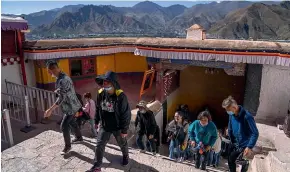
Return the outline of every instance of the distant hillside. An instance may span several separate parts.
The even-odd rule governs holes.
[[[252,37],[260,39],[289,39],[289,28],[290,22],[289,7],[290,9],[289,1],[277,2],[262,2],[256,3],[248,1],[223,1],[219,3],[215,2],[204,4],[199,4],[195,5],[190,8],[178,4],[167,7],[163,7],[153,2],[147,1],[139,3],[132,7],[119,7],[103,5],[98,6],[92,5],[72,5],[61,8],[24,15],[24,18],[28,20],[32,32],[28,35],[36,35],[40,38],[50,37],[54,35],[61,37],[73,34],[78,35],[103,34],[109,34],[117,36],[121,34],[125,35],[128,34],[153,35],[157,36],[164,33],[168,36],[185,36],[185,30],[194,24],[199,24],[204,28],[211,37],[216,38],[245,39]]]
[[[222,20],[216,23],[209,31],[209,33],[215,34],[222,38],[237,39],[247,39],[250,37],[260,39],[281,39],[290,40],[290,2],[285,1],[278,5],[268,5],[261,3],[256,3],[246,8],[235,11],[230,13]]]

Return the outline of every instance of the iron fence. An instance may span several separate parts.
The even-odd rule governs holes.
[[[28,98],[28,106],[31,108],[36,109],[36,111],[44,112],[47,109],[51,106],[53,105],[53,104],[56,100],[56,94],[55,92],[27,86],[14,83],[5,80],[7,91],[7,93],[12,95],[15,96],[22,97],[27,96]],[[54,116],[55,115],[62,116],[62,114],[60,108],[58,108],[53,111]]]
[[[4,109],[3,111],[2,109],[1,116],[1,142],[5,143],[6,144],[10,147],[14,145],[14,143],[12,129],[11,125],[10,114],[8,109]]]

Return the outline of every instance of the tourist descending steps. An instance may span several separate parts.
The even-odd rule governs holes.
[[[258,139],[259,135],[258,129],[257,129],[255,121],[252,115],[246,110],[241,106],[239,106],[235,100],[230,96],[222,102],[222,107],[226,110],[229,116],[228,133],[230,139],[232,143],[232,149],[229,154],[228,161],[230,172],[236,172],[236,162],[240,163],[242,166],[241,172],[247,172],[249,165],[248,161],[243,158],[248,156],[252,153],[252,149],[255,145]]]
[[[144,135],[146,135],[148,143],[147,146],[149,146],[149,150],[151,150],[154,156],[155,154],[156,156],[157,149],[156,151],[157,138],[155,142],[155,134],[156,136],[159,132],[159,128],[157,125],[154,114],[151,110],[149,110],[147,106],[147,102],[146,102],[142,100],[142,101],[139,102],[136,107],[139,108],[135,122],[135,126],[137,129],[137,144],[139,148],[141,153],[146,153],[145,148],[143,140]]]
[[[80,130],[74,119],[74,116],[78,111],[81,107],[81,104],[78,99],[75,92],[72,80],[64,73],[61,70],[56,62],[48,62],[47,67],[47,69],[49,73],[52,77],[56,77],[56,91],[55,91],[58,95],[58,97],[56,101],[50,108],[46,110],[44,114],[44,118],[47,118],[51,116],[53,110],[59,107],[61,108],[63,115],[64,113],[63,118],[61,124],[61,130],[63,133],[64,140],[65,144],[65,146],[61,154],[65,154],[71,150],[71,143],[70,130],[73,130],[74,135],[75,133],[75,139],[71,142],[75,142],[82,141],[83,139]]]
[[[95,161],[93,167],[87,171],[92,172],[97,172],[101,171],[101,167],[105,150],[105,147],[109,140],[111,135],[113,134],[122,151],[123,157],[122,165],[125,166],[129,163],[129,156],[127,138],[127,131],[128,131],[131,119],[131,112],[126,95],[120,88],[120,86],[117,80],[116,73],[109,71],[104,75],[99,76],[95,79],[97,84],[103,88],[98,91],[98,94],[96,104],[96,110],[95,125],[98,125],[100,122],[100,127],[99,132],[97,138],[97,143],[95,153]]]
[[[95,125],[95,120],[96,108],[95,101],[93,100],[90,92],[88,92],[84,94],[84,98],[86,103],[84,107],[83,106],[83,111],[89,114],[90,118],[88,121],[90,125],[92,134],[92,137],[95,138],[97,137],[97,131]]]
[[[191,124],[190,124],[188,133],[190,138],[191,145],[194,150],[196,154],[195,168],[199,169],[201,164],[201,170],[206,170],[206,166],[208,158],[210,151],[215,143],[217,139],[217,129],[215,125],[211,120],[211,116],[209,112],[207,110],[202,112],[198,115],[198,120],[195,121]]]
[[[188,123],[185,119],[183,115],[183,112],[179,111],[177,111],[174,116],[174,120],[170,122],[167,126],[166,130],[168,133],[168,141],[170,141],[169,150],[169,158],[172,160],[178,160],[176,161],[182,162],[183,161],[185,156],[185,152],[187,148],[188,134],[188,127],[189,127]]]

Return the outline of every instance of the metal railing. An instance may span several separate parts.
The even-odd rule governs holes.
[[[26,120],[25,100],[25,98],[23,97],[19,97],[17,96],[4,93],[1,93],[1,110],[2,110],[6,109],[10,111],[10,118],[12,118],[14,120],[21,122],[26,122],[29,124],[30,124],[30,121],[27,122]]]
[[[14,143],[12,131],[10,117],[9,111],[8,109],[4,109],[3,111],[2,109],[1,118],[1,142],[3,142],[9,146],[10,147],[14,145]]]
[[[9,119],[12,119],[13,121],[17,121],[21,123],[25,123],[25,124],[24,128],[20,129],[22,131],[26,133],[34,129],[35,128],[31,126],[30,116],[28,102],[28,96],[20,97],[4,93],[1,93],[1,110],[9,110]]]
[[[28,106],[31,108],[35,109],[35,113],[41,112],[45,112],[46,108],[47,109],[54,104],[53,103],[56,101],[56,93],[55,93],[52,91],[45,90],[33,87],[31,87],[14,83],[5,80],[6,87],[7,89],[7,93],[12,95],[15,96],[21,97],[28,96]],[[62,114],[60,108],[58,108],[52,112],[54,113],[52,114],[62,116]]]

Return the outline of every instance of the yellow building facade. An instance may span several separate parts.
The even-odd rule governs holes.
[[[69,76],[74,80],[81,80],[87,78],[91,78],[104,73],[109,70],[113,71],[117,73],[137,73],[146,71],[148,69],[148,65],[146,59],[146,57],[142,56],[136,56],[132,53],[123,52],[121,53],[111,54],[107,55],[95,56],[75,58],[64,58],[56,59],[60,68]],[[34,64],[35,66],[35,75],[36,79],[37,87],[47,89],[51,89],[54,87],[55,79],[49,75],[46,68],[45,61],[41,60],[35,60]],[[77,72],[77,69],[80,69],[81,72]],[[89,70],[85,70],[87,67]],[[85,71],[90,71],[86,73]]]

